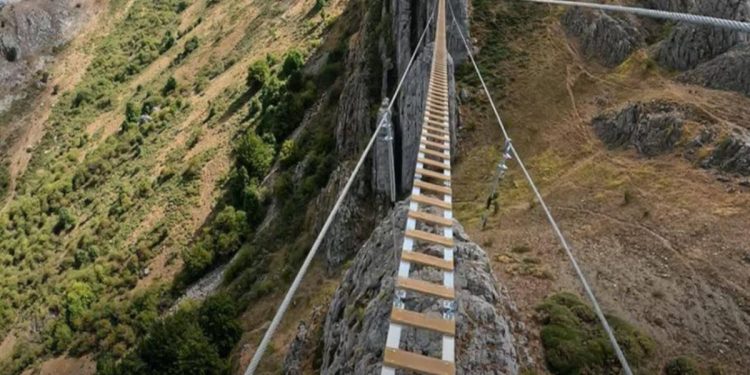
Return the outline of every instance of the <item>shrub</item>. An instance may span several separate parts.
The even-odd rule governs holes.
[[[315,10],[321,10],[327,5],[328,1],[329,0],[316,0]]]
[[[18,51],[16,47],[9,47],[4,50],[5,59],[9,62],[14,62],[17,60],[18,56]]]
[[[678,357],[668,362],[664,369],[665,375],[700,375],[700,370],[699,372],[697,364],[692,358],[684,357]]]
[[[296,49],[291,49],[286,55],[282,66],[281,75],[283,77],[288,77],[294,73],[299,71],[304,65],[304,56],[300,51]]]
[[[162,94],[166,96],[167,95],[173,92],[177,87],[177,82],[174,76],[170,76],[167,80],[165,85],[162,90]]]
[[[170,30],[167,30],[167,31],[162,39],[161,44],[160,42],[159,52],[163,54],[164,53],[173,47],[176,41]]]
[[[227,293],[219,293],[208,298],[203,304],[199,310],[198,315],[198,322],[201,328],[220,356],[224,357],[228,355],[232,348],[241,336],[242,330],[236,318],[238,310],[233,299]]]
[[[266,142],[254,132],[250,131],[241,139],[236,151],[239,164],[247,170],[249,177],[263,178],[269,170],[274,158],[274,146]]]
[[[571,293],[560,293],[549,297],[537,309],[542,322],[541,337],[548,369],[554,374],[609,373],[619,373],[619,364],[612,348],[592,309]],[[653,355],[655,344],[651,338],[643,334],[625,322],[613,316],[606,316],[631,365],[637,368]]]
[[[270,70],[268,65],[266,61],[262,60],[259,60],[250,65],[248,69],[247,85],[250,90],[254,92],[258,90],[263,87],[266,83],[270,75]]]

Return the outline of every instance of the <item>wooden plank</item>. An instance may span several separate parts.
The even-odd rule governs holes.
[[[439,359],[425,356],[418,354],[405,351],[400,349],[386,348],[384,353],[384,357],[383,361],[386,366],[413,371],[424,374],[431,375],[454,375],[456,370],[453,363]]]
[[[450,149],[450,145],[449,144],[441,143],[434,142],[426,140],[422,140],[421,143],[422,145],[445,150]]]
[[[434,206],[448,210],[452,209],[451,208],[451,204],[439,199],[433,198],[419,194],[420,195],[413,195],[411,196],[411,200],[418,203]]]
[[[407,278],[398,277],[396,287],[403,289],[417,292],[444,299],[455,299],[455,293],[454,289],[445,287],[445,286],[426,281]]]
[[[446,176],[445,174],[432,171],[421,168],[417,168],[415,173],[424,176],[437,179],[444,181],[450,181],[450,176]]]
[[[442,152],[428,149],[421,147],[419,151],[425,154],[445,159],[449,159],[449,155]]]
[[[439,108],[435,108],[433,107],[428,103],[427,108],[426,106],[425,112],[428,113],[442,117],[450,116],[449,115],[449,113],[445,110],[443,110]]]
[[[416,179],[414,181],[414,186],[419,188],[425,190],[431,191],[443,194],[450,195],[453,193],[450,187],[431,183]]]
[[[424,121],[427,123],[431,125],[435,125],[436,126],[441,127],[444,129],[448,129],[448,122],[446,121],[437,121],[430,118],[428,118]]]
[[[424,314],[403,309],[397,308],[393,308],[391,315],[390,320],[395,323],[428,330],[445,334],[451,336],[455,336],[455,321],[428,316]]]
[[[436,268],[448,271],[453,271],[454,266],[452,261],[448,261],[442,258],[437,257],[413,251],[403,251],[401,256],[401,260],[406,262],[415,263]]]
[[[427,112],[439,115],[448,116],[450,116],[449,115],[448,111],[444,109],[444,106],[434,106],[427,102],[426,111]]]
[[[418,158],[418,160],[417,161],[425,165],[428,165],[444,169],[445,170],[451,170],[451,166],[449,164],[441,163],[441,162],[430,159],[424,158]]]
[[[423,231],[419,230],[406,230],[405,236],[413,238],[418,240],[448,247],[453,247],[454,243],[452,238],[446,237],[442,235],[438,235]]]
[[[423,134],[421,135],[429,140],[432,140],[442,142],[446,142],[446,143],[450,142],[450,138],[449,137],[445,135],[433,134],[425,130],[423,130],[421,134]]]
[[[423,125],[423,129],[426,130],[436,133],[438,133],[446,135],[450,135],[449,131],[446,130],[442,128],[434,127],[427,125]]]
[[[410,218],[427,223],[438,225],[448,226],[452,226],[452,220],[445,218],[441,216],[435,215],[429,213],[418,211],[411,211],[411,209],[408,213],[409,218]]]
[[[448,115],[446,114],[444,115],[428,111],[425,111],[425,116],[431,118],[437,119],[441,119],[447,121],[448,119]]]

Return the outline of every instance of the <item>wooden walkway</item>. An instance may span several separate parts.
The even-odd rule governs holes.
[[[439,0],[437,12],[434,51],[419,151],[408,216],[396,283],[397,292],[391,313],[382,370],[382,375],[394,375],[398,369],[424,374],[445,375],[455,374],[455,326],[454,255],[451,177],[451,158],[446,39],[445,0]],[[407,327],[434,332],[442,336],[442,357],[438,358],[400,349],[401,333]],[[439,300],[445,311],[439,315],[406,310],[401,299],[404,293],[414,293]],[[411,278],[410,271],[412,265],[435,268],[443,273],[442,284]],[[428,248],[433,249],[438,248],[442,249],[442,257],[431,255],[423,251]]]

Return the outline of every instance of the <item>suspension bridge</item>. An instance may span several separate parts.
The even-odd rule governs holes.
[[[381,375],[394,375],[400,370],[436,375],[451,375],[456,373],[456,293],[454,289],[454,251],[451,170],[451,128],[449,118],[449,91],[448,52],[446,46],[446,20],[448,11],[489,102],[504,138],[504,153],[499,163],[491,192],[492,197],[511,160],[515,160],[532,190],[561,246],[568,257],[626,375],[632,375],[632,370],[570,246],[513,144],[474,58],[451,6],[444,0],[436,0],[434,9],[428,19],[411,58],[381,119],[340,194],[310,251],[265,334],[244,374],[251,375],[255,373],[267,348],[335,217],[378,137],[383,131],[388,142],[393,140],[388,118],[418,53],[422,48],[427,31],[434,27],[433,52],[418,151],[406,225],[395,284],[396,289],[389,319],[389,326],[383,354]],[[534,3],[585,7],[605,11],[620,12],[675,21],[686,22],[750,33],[750,23],[695,15],[613,5],[557,0],[516,0]],[[441,357],[429,356],[400,348],[402,332],[406,327],[431,332],[441,335]],[[404,301],[408,292],[440,301],[440,314],[409,310]],[[411,271],[414,266],[432,268],[442,273],[442,282],[427,281],[411,277]],[[391,199],[395,201],[395,174],[393,168],[393,144],[389,143],[389,150]]]

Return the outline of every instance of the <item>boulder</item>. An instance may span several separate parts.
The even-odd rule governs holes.
[[[631,19],[615,14],[610,14],[600,11],[575,7],[571,7],[563,15],[561,21],[566,32],[569,36],[577,39],[583,54],[589,58],[593,58],[609,68],[617,66],[630,56],[633,52],[644,44],[644,37]]]
[[[694,69],[683,74],[678,77],[679,81],[695,84],[710,88],[738,92],[750,97],[750,43],[745,43],[735,47],[727,52],[707,62],[700,64]]]
[[[610,148],[634,146],[640,153],[650,157],[671,151],[681,136],[684,116],[683,112],[677,105],[667,102],[656,101],[649,103],[636,103],[628,106],[618,112],[601,115],[593,119],[592,124],[597,135]]]
[[[679,23],[670,33],[668,37],[660,43],[655,52],[655,59],[661,65],[668,68],[683,71],[691,69],[720,55],[738,44],[750,41],[750,35],[743,33],[726,29],[708,26],[703,26],[690,23]],[[692,5],[688,1],[684,5],[690,6],[689,13],[742,21],[750,21],[750,3],[746,0],[705,0],[695,1]]]

